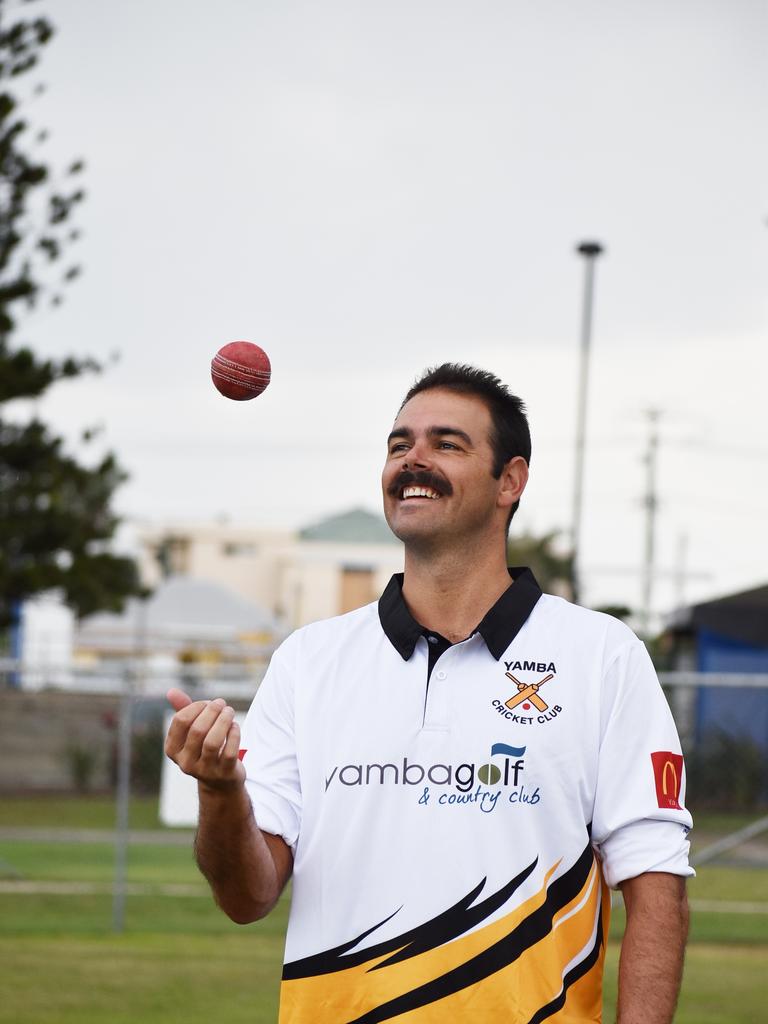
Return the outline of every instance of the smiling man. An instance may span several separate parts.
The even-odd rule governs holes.
[[[421,1024],[449,1021],[600,1022],[603,964],[612,886],[622,889],[628,916],[620,963],[619,1021],[624,1024],[670,1024],[679,988],[687,923],[685,888],[690,817],[684,806],[683,762],[677,735],[645,648],[621,622],[542,593],[529,570],[506,568],[506,535],[529,476],[530,437],[523,405],[491,373],[446,363],[426,373],[408,392],[390,433],[382,479],[385,515],[405,548],[405,566],[374,605],[296,631],[275,654],[241,733],[224,701],[194,702],[177,690],[168,695],[177,711],[168,736],[167,753],[198,780],[200,803],[196,856],[222,908],[238,923],[268,914],[293,873],[292,902],[281,993],[280,1022],[332,1024],[406,1020]]]

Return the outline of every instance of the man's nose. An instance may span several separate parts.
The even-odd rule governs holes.
[[[417,439],[411,447],[407,455],[404,465],[405,468],[414,469],[422,469],[427,468],[432,465],[432,451],[427,441]]]

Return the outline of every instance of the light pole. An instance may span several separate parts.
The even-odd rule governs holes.
[[[581,582],[580,550],[585,452],[585,442],[589,357],[591,339],[594,284],[594,266],[596,258],[604,251],[604,247],[596,241],[585,241],[577,245],[576,250],[584,259],[584,282],[581,327],[579,375],[578,382],[576,432],[571,540],[572,556],[572,579],[573,601],[578,602],[580,598]]]
[[[655,532],[658,501],[656,484],[657,458],[659,444],[658,425],[660,411],[656,409],[648,409],[647,414],[649,426],[648,446],[644,460],[646,465],[646,490],[643,503],[646,511],[645,538],[642,585],[641,622],[641,637],[645,639],[650,635],[652,611],[652,590],[655,572]]]

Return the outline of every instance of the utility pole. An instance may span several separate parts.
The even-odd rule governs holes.
[[[121,696],[118,734],[114,878],[112,911],[113,931],[120,933],[124,932],[127,891],[127,876],[129,845],[133,716],[137,690],[142,690],[145,683],[147,652],[147,598],[140,598],[136,606],[137,619],[136,630],[135,656],[123,675],[123,688]]]
[[[677,552],[677,564],[675,574],[675,601],[677,609],[682,609],[685,605],[685,586],[688,575],[687,569],[688,543],[689,538],[687,532],[682,532],[678,535]]]
[[[587,402],[594,288],[594,266],[596,258],[604,251],[604,247],[596,241],[585,241],[576,246],[576,250],[584,259],[584,281],[580,341],[580,353],[577,402],[576,437],[571,536],[572,560],[572,595],[574,602],[579,602],[581,590],[581,527],[582,521]]]
[[[658,507],[657,484],[656,479],[658,446],[659,442],[658,431],[659,409],[649,409],[646,414],[649,426],[649,433],[644,461],[646,465],[646,487],[643,503],[646,512],[645,519],[645,531],[641,610],[641,633],[646,638],[650,631],[652,611],[652,591],[655,572],[655,540],[656,518]]]

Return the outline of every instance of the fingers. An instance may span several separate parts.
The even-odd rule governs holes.
[[[221,750],[221,756],[222,760],[239,760],[240,742],[241,733],[240,728],[237,722],[233,721],[230,728],[224,745]]]
[[[213,701],[199,701],[191,704],[176,713],[171,724],[168,736],[169,744],[188,761],[195,762],[200,758],[204,741],[225,706],[225,702],[220,698]],[[177,762],[182,764],[176,756]]]
[[[241,732],[238,723],[233,721],[230,728],[225,742],[220,753],[220,763],[228,778],[237,781],[244,781],[247,773],[240,757]]]
[[[177,688],[171,688],[166,695],[167,699],[175,711],[179,711],[192,703],[192,699],[184,692]]]
[[[197,701],[187,705],[175,714],[170,725],[165,746],[165,753],[176,761],[176,754],[184,748],[190,728],[195,720],[209,705],[210,701]]]
[[[210,701],[200,701],[188,704],[176,713],[170,727],[166,744],[166,753],[186,773],[211,786],[229,785],[244,779],[244,769],[238,758],[240,731],[234,720],[234,710],[221,699]]]
[[[205,727],[206,717],[211,710],[210,708],[196,720],[195,724],[190,730],[190,738],[197,739],[198,723],[202,738],[200,756],[209,759],[217,759],[220,755],[225,744],[234,719],[234,710],[228,706],[221,706],[218,715],[203,735],[201,730]]]

